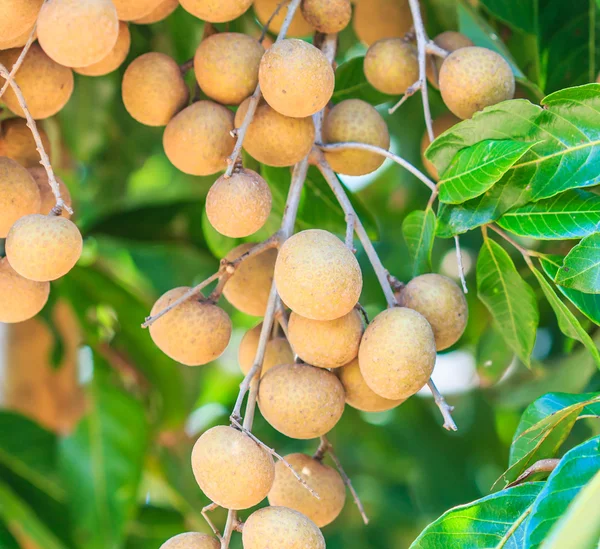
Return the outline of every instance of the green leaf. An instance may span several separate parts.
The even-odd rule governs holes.
[[[526,365],[530,366],[530,357],[535,341],[539,315],[535,295],[532,289],[520,276],[507,252],[499,244],[486,237],[480,251],[477,263],[477,278],[478,296],[489,310],[506,342]]]
[[[428,208],[424,211],[416,210],[407,215],[402,224],[402,230],[413,265],[412,273],[413,277],[429,272],[431,272],[431,255],[435,237],[436,217],[431,208]]]
[[[360,99],[375,106],[392,101],[394,97],[380,92],[373,88],[366,79],[363,68],[364,62],[364,57],[355,57],[340,65],[337,69],[335,75],[335,89],[332,98],[332,103],[338,103],[347,99]]]
[[[538,0],[522,0],[515,2],[512,0],[482,0],[482,4],[497,18],[503,21],[514,28],[530,34],[535,34],[537,27],[535,4]]]
[[[600,294],[600,233],[595,233],[585,238],[571,250],[565,258],[562,266],[559,270],[555,279],[556,283],[568,288],[591,294]]]
[[[141,549],[158,548],[166,541],[172,537],[187,530],[185,519],[180,513],[171,509],[149,506],[144,506],[140,508],[138,515],[128,528],[129,535],[124,549]]]
[[[513,361],[514,353],[504,342],[503,337],[496,327],[491,326],[487,331],[482,334],[477,343],[476,354],[477,371],[480,379],[483,386],[490,386],[496,383],[506,371]]]

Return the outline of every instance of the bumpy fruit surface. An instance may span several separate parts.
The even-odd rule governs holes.
[[[76,225],[66,218],[36,214],[32,214],[21,218],[11,227],[6,240],[6,255],[13,268],[22,276],[31,280],[40,281],[51,281],[63,276],[71,270],[81,255],[83,242],[81,234]]]
[[[440,70],[439,77],[440,91],[445,104],[459,118],[466,119],[486,107],[513,98],[515,89],[515,79],[511,68],[504,58],[497,53],[485,48],[477,47],[466,47],[457,50],[449,55],[444,61]]]
[[[244,549],[268,549],[272,548],[283,549],[326,549],[325,541],[321,532],[317,526],[303,514],[291,509],[283,507],[267,507],[254,512],[245,523],[242,535]]]
[[[434,39],[434,43],[450,53],[464,47],[474,46],[474,43],[466,36],[461,33],[454,31],[445,31],[440,34]],[[426,71],[429,82],[437,89],[439,89],[439,85],[438,78],[443,59],[439,57],[429,55],[427,58],[427,62]]]
[[[225,169],[227,157],[233,152],[235,141],[230,132],[234,129],[233,120],[234,114],[228,109],[211,101],[198,101],[182,111],[171,120],[165,130],[163,137],[163,144],[166,155],[175,167],[186,173],[193,175],[209,175]]]
[[[98,62],[85,67],[78,68],[74,68],[74,71],[80,74],[88,76],[99,76],[109,74],[121,66],[125,60],[129,52],[131,43],[131,37],[128,25],[120,20],[118,37],[117,41],[109,54]]]
[[[294,360],[294,354],[290,345],[286,339],[282,337],[277,337],[268,341],[266,348],[261,371],[261,377],[265,375],[271,368],[284,364],[291,364]],[[245,374],[249,372],[253,365],[256,356],[262,323],[245,333],[239,346],[238,358],[241,371]]]
[[[48,299],[50,288],[49,282],[38,282],[26,279],[19,275],[10,265],[6,257],[0,260],[0,295],[3,297],[0,300],[0,323],[12,323],[21,322],[31,318],[37,314],[44,306]]]
[[[160,4],[160,0],[112,0],[115,6],[119,20],[122,21],[132,21],[146,16]]]
[[[302,37],[312,34],[314,31],[313,27],[306,21],[302,14],[301,10],[297,10],[293,18],[287,33],[287,37]],[[254,0],[254,10],[257,18],[263,26],[265,25],[280,4],[281,0]],[[288,0],[269,24],[269,31],[275,34],[279,33],[286,15],[289,2]]]
[[[259,389],[259,404],[262,415],[273,427],[290,438],[303,439],[312,439],[325,434],[333,428],[342,416],[345,399],[343,388],[338,378],[331,372],[304,364],[288,364],[274,367],[263,376]]]
[[[360,345],[358,360],[361,372],[367,385],[380,396],[394,400],[405,399],[414,394],[424,386],[430,377],[435,364],[436,354],[435,340],[431,326],[421,314],[411,309],[401,307],[386,310],[376,316],[367,328]]]
[[[286,465],[280,461],[275,464],[275,480],[268,497],[271,506],[280,506],[295,510],[303,514],[321,528],[334,521],[339,515],[344,507],[346,492],[344,483],[339,473],[335,470],[304,454],[298,453],[288,455],[284,458],[312,489],[319,495],[319,499],[315,498],[305,487],[301,485]]]
[[[272,204],[272,197],[270,189],[265,180],[257,173],[252,170],[242,169],[235,172],[228,179],[224,176],[219,177],[209,190],[206,201],[206,214],[212,226],[223,235],[234,238],[239,238],[249,236],[262,228],[269,216]]]
[[[408,0],[370,0],[365,2],[360,2],[356,5],[353,21],[354,29],[358,38],[368,46],[383,38],[401,38],[410,30],[413,25],[411,13]]]
[[[27,54],[15,78],[22,92],[31,115],[37,120],[47,118],[59,112],[65,105],[71,96],[74,85],[74,80],[72,70],[60,65],[49,57],[38,44],[34,43]],[[3,95],[2,100],[10,110],[19,116],[24,117],[24,113],[18,102],[17,97],[10,86]],[[10,67],[17,61],[22,49],[10,49],[0,53],[0,64]],[[4,79],[0,77],[0,86],[4,83]]]
[[[150,327],[150,334],[154,342],[163,352],[176,361],[189,366],[196,366],[205,364],[219,357],[228,345],[231,335],[232,328],[231,321],[225,311],[211,303],[199,302],[197,296],[189,299],[154,322]],[[152,308],[151,315],[153,316],[181,297],[189,288],[181,287],[170,290],[161,296]]]
[[[0,40],[7,42],[18,38],[22,35],[31,31],[44,0],[3,0],[0,4]]]
[[[244,13],[252,4],[252,0],[180,0],[182,7],[191,14],[207,22],[216,23],[226,22],[235,19]]]
[[[389,149],[390,137],[386,123],[376,109],[366,102],[356,99],[350,99],[338,103],[325,117],[323,128],[323,135],[325,143],[348,142],[359,142],[377,146],[385,149]],[[341,151],[330,151],[325,153],[326,158],[333,170],[339,173],[349,175],[365,175],[375,170],[382,165],[385,157],[372,152],[353,149]]]
[[[28,170],[38,187],[41,199],[41,205],[38,212],[44,215],[48,215],[56,205],[56,201],[50,185],[46,170],[43,167],[39,166]],[[70,207],[72,206],[72,202],[70,193],[66,185],[59,177],[55,176],[60,190],[61,195],[66,205]],[[69,219],[71,216],[64,208],[61,213],[61,216]]]
[[[297,233],[287,240],[280,249],[275,267],[275,282],[281,298],[294,312],[304,317],[315,320],[332,320],[348,314],[357,303],[362,289],[362,276],[358,262],[352,253],[338,237],[324,230],[312,229]]]
[[[372,86],[383,93],[395,95],[405,93],[409,87],[417,82],[419,75],[419,70],[416,47],[400,38],[390,38],[377,41],[369,48],[365,57],[364,68],[365,77]]]
[[[436,274],[425,274],[412,279],[401,292],[401,301],[404,306],[416,310],[424,316],[432,327],[438,351],[448,348],[458,341],[464,332],[468,319],[468,306],[463,292],[455,282],[447,277]]]
[[[79,0],[49,0],[43,4],[38,17],[37,25],[38,39],[40,44],[49,57],[58,63],[66,67],[84,67],[100,61],[110,53],[117,41],[119,31],[118,16],[112,0],[87,0],[83,2]]]
[[[195,532],[187,532],[174,536],[161,545],[160,549],[220,549],[220,544],[218,540],[208,535]]]
[[[451,113],[447,113],[437,118],[433,121],[432,127],[435,139],[442,134],[461,121],[461,120]],[[439,179],[439,175],[437,169],[433,163],[425,157],[425,152],[431,143],[427,131],[425,131],[421,141],[420,149],[421,151],[421,157],[424,167],[431,177],[437,180]]]
[[[191,458],[193,472],[197,482],[204,493],[210,500],[227,509],[246,509],[260,503],[267,495],[273,484],[275,472],[272,456],[245,434],[231,427],[225,426],[217,426],[205,432],[198,440],[193,449]]]
[[[136,58],[128,67],[124,75],[122,85],[122,95],[125,106],[130,115],[139,122],[151,126],[164,126],[186,105],[189,97],[189,92],[177,63],[169,56],[161,53],[151,52]]]
[[[274,44],[265,54],[260,62],[259,75],[259,80],[264,97],[268,104],[277,111],[285,116],[298,117],[306,117],[314,114],[326,106],[333,93],[335,80],[333,69],[326,57],[320,50],[304,41],[296,39],[287,39]]]
[[[179,0],[163,0],[157,7],[145,16],[141,18],[135,20],[134,23],[139,24],[153,24],[163,20],[169,16],[176,9],[179,4]]]
[[[332,33],[337,33],[343,30],[349,23],[351,19],[352,11],[350,0],[303,0],[301,6],[302,13],[307,22],[311,25],[318,31],[325,34]]]
[[[24,119],[18,118],[5,119],[0,124],[0,156],[11,158],[26,168],[39,167],[40,163],[40,156],[33,136]],[[46,132],[38,124],[37,128],[46,152],[50,155],[51,146]]]

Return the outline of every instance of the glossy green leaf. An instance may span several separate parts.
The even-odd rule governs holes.
[[[555,282],[559,285],[586,293],[593,294],[600,294],[600,233],[595,233],[585,238],[571,250],[564,260],[563,264],[556,274]]]
[[[428,208],[424,211],[417,210],[410,213],[404,220],[402,224],[402,230],[413,265],[412,273],[413,277],[429,272],[431,272],[431,255],[435,237],[436,219],[435,214],[431,208]]]
[[[490,326],[481,336],[477,342],[476,353],[476,357],[477,371],[482,385],[487,387],[496,383],[506,371],[513,361],[514,353],[511,348],[504,343],[503,337],[496,327]]]
[[[522,0],[515,2],[512,0],[482,0],[482,4],[497,18],[508,24],[509,26],[527,33],[534,34],[537,27],[535,4],[538,0]]]
[[[335,75],[335,89],[332,98],[332,103],[338,103],[347,99],[360,99],[375,106],[392,101],[394,97],[380,92],[371,86],[365,76],[363,67],[364,63],[364,57],[355,57],[340,65],[337,69]]]

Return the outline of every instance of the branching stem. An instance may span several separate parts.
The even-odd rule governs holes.
[[[27,41],[15,63],[14,64],[11,69],[9,78],[6,79],[6,81],[0,90],[0,98],[2,97],[10,85],[10,82],[13,81],[16,74],[20,68],[23,63],[26,56],[31,46],[35,40],[35,38],[37,27],[37,21],[29,36]]]

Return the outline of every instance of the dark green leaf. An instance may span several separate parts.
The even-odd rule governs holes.
[[[363,68],[364,62],[364,57],[355,57],[340,65],[337,69],[335,75],[335,90],[331,99],[335,103],[348,99],[360,99],[369,103],[374,106],[389,102],[394,99],[393,96],[381,93],[373,88],[366,79]]]
[[[139,511],[138,515],[131,523],[128,528],[129,535],[124,549],[157,549],[166,541],[172,537],[183,532],[187,531],[186,523],[184,517],[179,513],[171,509],[149,506],[143,506]]]
[[[414,277],[431,271],[431,257],[433,245],[435,237],[436,217],[431,208],[428,208],[424,211],[417,210],[410,213],[404,220],[402,226],[402,230],[413,265],[412,273]]]
[[[526,33],[535,34],[537,26],[535,4],[538,0],[522,0],[515,2],[512,0],[482,0],[483,5],[497,18],[502,20],[513,28],[521,30]]]
[[[489,386],[494,384],[501,378],[513,361],[514,353],[504,342],[503,338],[498,329],[492,326],[485,332],[482,335],[477,343],[476,353],[477,371],[483,386]]]
[[[586,293],[593,294],[600,294],[600,233],[595,233],[585,238],[571,250],[565,258],[562,266],[558,271],[555,280],[559,285]]]

